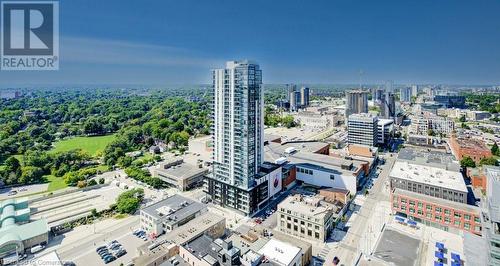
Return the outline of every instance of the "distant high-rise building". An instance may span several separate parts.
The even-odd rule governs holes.
[[[299,91],[296,91],[294,90],[289,92],[290,106],[290,110],[291,112],[298,111],[301,101],[301,95]]]
[[[386,92],[390,92],[393,93],[394,91],[394,84],[392,80],[387,80],[385,83],[385,90]]]
[[[381,109],[380,115],[381,117],[387,119],[396,117],[395,116],[395,97],[393,93],[391,92],[386,91],[383,95],[380,105],[380,109]]]
[[[346,119],[352,114],[363,113],[367,113],[368,111],[368,93],[367,91],[359,90],[353,90],[351,91],[347,91],[346,94],[346,112],[345,110]]]
[[[297,86],[294,84],[288,84],[286,85],[287,89],[287,98],[290,103],[291,101],[291,96],[290,98],[291,93],[297,91]]]
[[[417,97],[418,93],[418,85],[412,85],[411,90],[411,96],[413,97]]]
[[[407,102],[407,103],[411,102],[412,92],[412,88],[410,87],[402,87],[400,90],[400,101],[403,102]]]
[[[309,95],[310,91],[308,87],[302,87],[300,92],[301,98],[301,104],[302,108],[309,106]]]
[[[252,213],[260,202],[259,193],[254,193],[259,186],[256,181],[259,169],[263,161],[263,99],[261,71],[258,64],[250,61],[228,61],[225,69],[217,69],[213,71],[213,88],[214,92],[213,113],[214,120],[213,127],[213,141],[214,145],[212,174],[207,178],[205,191],[211,196],[212,200],[218,204],[236,209],[248,214]]]
[[[356,144],[372,146],[376,146],[378,143],[378,117],[371,113],[361,113],[357,114],[351,114],[348,118],[348,124],[347,122],[348,129],[348,144]]]
[[[372,100],[374,105],[381,101],[383,93],[384,93],[384,89],[380,88],[373,88],[372,91]]]

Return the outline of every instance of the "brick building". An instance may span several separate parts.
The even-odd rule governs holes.
[[[479,163],[481,159],[493,156],[492,155],[491,150],[487,147],[483,141],[477,139],[471,138],[463,138],[452,136],[449,142],[450,147],[457,160],[462,160],[466,155],[472,159],[477,163]]]
[[[396,215],[400,215],[408,217],[418,222],[448,231],[456,231],[461,230],[470,232],[481,236],[482,227],[481,229],[480,210],[475,206],[428,196],[414,192],[400,189],[395,189],[391,195],[391,209]]]
[[[485,171],[486,170],[482,167],[478,168],[467,168],[467,176],[470,178],[472,186],[475,188],[478,188],[485,192],[487,184],[487,179]]]
[[[480,218],[480,209],[475,206],[467,204],[467,199],[468,191],[462,176],[457,167],[454,163],[447,163],[447,155],[443,154],[441,160],[438,153],[432,153],[423,158],[420,152],[410,151],[402,151],[390,174],[392,212],[401,216],[407,217],[421,223],[447,231],[456,231],[463,230],[477,235],[481,235],[482,228]]]

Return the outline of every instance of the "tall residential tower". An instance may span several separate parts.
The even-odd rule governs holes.
[[[213,141],[214,145],[213,156],[213,170],[210,176],[206,179],[205,190],[215,203],[233,208],[248,214],[252,213],[260,201],[260,196],[264,196],[255,191],[259,189],[258,175],[260,167],[263,161],[263,101],[262,80],[261,71],[258,64],[244,59],[243,61],[228,61],[225,69],[217,69],[213,71]]]
[[[351,91],[347,91],[346,94],[346,109],[345,113],[346,119],[352,114],[363,113],[367,113],[368,111],[368,91],[357,90],[353,90]]]

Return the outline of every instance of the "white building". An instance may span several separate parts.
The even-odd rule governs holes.
[[[439,134],[448,135],[452,133],[455,128],[455,124],[453,120],[449,118],[445,117],[438,116],[429,112],[422,112],[418,114],[411,117],[411,125],[409,129],[411,134],[422,135],[427,135],[431,129],[435,134]]]
[[[378,142],[377,138],[378,122],[378,118],[376,115],[369,113],[361,113],[357,114],[353,114],[348,117],[348,144],[358,144],[370,146],[376,146]]]
[[[390,139],[394,130],[394,121],[391,119],[380,119],[378,120],[377,139],[377,143],[380,145],[387,144]]]
[[[160,235],[171,231],[208,211],[206,205],[176,194],[166,199],[145,207],[140,210],[140,224],[142,229],[146,230],[149,234]]]
[[[301,249],[297,247],[292,245],[275,239],[270,239],[258,252],[276,264],[282,266],[301,266],[302,262],[301,260],[302,254]]]

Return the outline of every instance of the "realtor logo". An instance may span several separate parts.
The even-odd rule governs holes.
[[[54,1],[1,1],[1,33],[0,70],[58,70],[59,66],[59,3]]]

